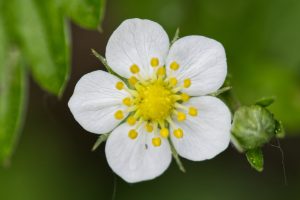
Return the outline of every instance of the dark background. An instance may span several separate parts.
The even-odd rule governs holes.
[[[102,199],[111,199],[115,194],[117,199],[133,200],[138,199],[171,199],[175,200],[216,199],[300,199],[300,161],[299,157],[300,115],[300,12],[300,0],[255,0],[251,1],[233,0],[204,0],[200,1],[184,0],[145,1],[135,0],[108,0],[102,33],[85,30],[71,24],[72,32],[72,76],[61,100],[42,91],[35,83],[31,81],[30,88],[29,106],[22,136],[9,168],[0,168],[0,199],[5,200]],[[67,106],[68,101],[78,80],[83,74],[103,68],[99,62],[91,53],[90,49],[94,48],[104,56],[107,41],[112,32],[124,19],[133,17],[152,19],[161,24],[172,38],[178,26],[181,30],[181,35],[200,34],[216,39],[224,45],[227,53],[229,71],[233,76],[234,91],[244,104],[250,104],[263,96],[276,96],[276,103],[270,107],[278,118],[282,119],[287,131],[287,137],[280,142],[284,155],[284,161],[280,149],[271,145],[278,145],[276,139],[264,147],[265,168],[262,173],[255,172],[247,163],[246,158],[232,147],[212,160],[201,162],[183,161],[188,173],[180,173],[174,161],[163,175],[154,180],[136,184],[128,184],[112,173],[106,161],[103,144],[96,152],[89,151],[98,137],[83,130],[73,118]],[[286,172],[285,178],[282,162],[285,166]]]

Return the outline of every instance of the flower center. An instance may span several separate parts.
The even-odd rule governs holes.
[[[148,85],[144,85],[142,86],[137,89],[138,93],[137,101],[136,106],[137,104],[137,110],[139,110],[142,118],[147,121],[147,120],[154,121],[158,122],[158,121],[166,119],[171,113],[174,107],[175,102],[175,97],[173,92],[168,88],[164,82],[158,80],[153,83],[149,83]]]
[[[143,79],[139,73],[140,71],[139,67],[135,64],[131,65],[130,70],[133,76],[127,80],[131,86],[129,89],[123,82],[116,83],[116,89],[121,90],[126,90],[130,95],[123,99],[123,104],[128,107],[126,111],[119,110],[115,112],[115,118],[119,120],[123,120],[125,111],[130,114],[126,121],[129,125],[134,127],[128,132],[128,137],[132,139],[136,139],[139,133],[137,131],[140,126],[144,126],[145,130],[150,133],[153,133],[152,144],[156,147],[161,145],[161,138],[165,138],[169,137],[169,131],[172,127],[174,136],[179,139],[184,136],[183,130],[174,123],[174,119],[180,122],[185,121],[188,115],[193,117],[198,115],[198,110],[194,107],[187,107],[181,103],[189,101],[189,96],[181,91],[182,89],[190,87],[192,83],[189,78],[183,80],[181,85],[178,86],[178,80],[170,75],[168,78],[166,75],[166,71],[165,66],[160,66],[158,58],[152,58],[150,63],[154,70],[154,72],[151,79]],[[170,64],[169,68],[174,71],[178,70],[181,66],[175,61]]]

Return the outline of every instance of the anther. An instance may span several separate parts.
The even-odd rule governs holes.
[[[152,142],[153,146],[158,147],[161,145],[161,139],[158,137],[154,137],[156,138],[152,138]]]
[[[174,136],[177,138],[182,138],[183,136],[183,130],[179,128],[177,130],[176,128],[173,132]]]
[[[166,128],[162,128],[160,131],[160,135],[165,138],[167,138],[169,135],[169,130]]]
[[[138,80],[135,76],[131,76],[128,80],[130,84],[130,85],[135,86],[135,85],[138,81]]]
[[[189,79],[185,79],[184,82],[183,86],[186,88],[190,87],[191,85],[191,80]]]
[[[166,72],[164,67],[160,67],[157,71],[157,75],[159,76],[163,76],[167,73]]]
[[[124,98],[122,102],[123,102],[123,104],[127,106],[131,106],[131,102],[132,104],[131,99],[130,97],[125,97],[127,98]]]
[[[172,86],[176,86],[178,82],[176,78],[175,77],[171,77],[169,80],[170,85]]]
[[[120,82],[117,82],[115,86],[118,90],[122,90],[124,87],[124,83],[119,81]]]
[[[197,116],[198,114],[198,110],[194,107],[190,107],[189,110],[189,115],[193,116]]]
[[[183,101],[184,102],[188,101],[190,97],[188,97],[190,96],[185,93],[181,93],[183,94],[180,94],[182,102]]]
[[[128,137],[132,139],[135,139],[138,135],[137,131],[133,129],[131,129],[128,133]]]
[[[186,114],[182,112],[178,112],[177,115],[177,120],[180,122],[185,120],[186,118]]]
[[[140,71],[139,67],[135,64],[133,64],[130,68],[131,73],[136,74]]]
[[[174,61],[175,62],[173,62],[170,64],[170,68],[175,71],[179,69],[179,64],[178,63]]]
[[[152,132],[153,130],[153,126],[149,123],[147,123],[145,127],[147,132]]]
[[[152,67],[157,67],[159,64],[159,59],[155,57],[151,59],[150,63]]]
[[[119,111],[116,111],[114,115],[116,119],[120,120],[124,118],[124,115],[122,110],[117,110]]]
[[[136,119],[132,116],[129,116],[127,119],[127,123],[132,126],[136,123]]]

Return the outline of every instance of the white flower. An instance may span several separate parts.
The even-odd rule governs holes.
[[[126,83],[117,77],[104,71],[94,71],[83,76],[76,85],[74,93],[69,102],[69,107],[74,117],[83,128],[90,132],[97,134],[103,134],[111,131],[107,141],[105,150],[108,163],[115,173],[128,182],[137,182],[152,179],[162,174],[168,167],[172,159],[169,140],[170,139],[179,155],[189,160],[200,161],[212,158],[227,148],[230,140],[231,113],[221,100],[208,95],[218,90],[222,85],[227,73],[227,68],[225,52],[223,47],[218,41],[201,36],[186,36],[176,41],[170,48],[169,37],[160,25],[150,20],[128,19],[123,22],[113,33],[108,42],[106,49],[106,57],[108,65],[118,74],[126,79]]]

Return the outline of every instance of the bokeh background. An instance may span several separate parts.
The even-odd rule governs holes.
[[[156,0],[147,1],[135,0],[108,0],[102,33],[86,30],[72,24],[72,71],[71,78],[61,100],[41,90],[32,80],[30,84],[29,106],[27,110],[27,117],[19,144],[8,168],[0,168],[0,200],[59,200],[106,199],[143,200],[162,199],[185,200],[208,199],[300,199],[300,59],[300,1],[296,0]],[[232,147],[212,160],[201,162],[183,161],[188,173],[181,173],[174,162],[162,176],[152,181],[129,185],[113,173],[106,162],[103,144],[95,153],[90,150],[98,136],[85,132],[76,122],[67,107],[67,103],[79,78],[84,74],[103,67],[91,53],[90,49],[94,48],[104,56],[107,41],[113,30],[125,19],[134,17],[151,19],[161,24],[172,38],[178,26],[181,30],[181,36],[194,34],[208,36],[221,42],[226,48],[229,70],[233,77],[232,84],[237,95],[243,104],[250,104],[261,97],[268,96],[276,96],[276,102],[270,108],[283,123],[287,132],[287,137],[279,142],[285,155],[283,159],[280,149],[268,144],[264,147],[265,168],[262,173],[255,172],[248,164],[244,155],[240,154]],[[285,164],[287,184],[285,182],[285,176],[282,163]],[[278,145],[275,139],[271,144]]]

